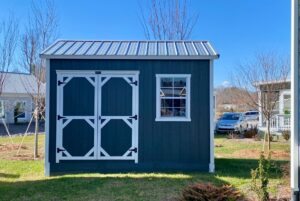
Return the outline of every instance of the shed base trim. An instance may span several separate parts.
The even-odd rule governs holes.
[[[209,166],[209,171],[210,173],[214,173],[215,171],[215,164],[214,163],[210,163]]]

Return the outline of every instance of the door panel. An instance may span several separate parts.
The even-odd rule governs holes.
[[[111,120],[102,128],[101,133],[101,147],[111,156],[121,156],[123,155],[131,148],[132,144],[132,130],[123,120],[117,119],[113,119],[115,120]]]
[[[56,149],[57,147],[56,161],[65,160],[134,160],[137,164],[138,158],[138,73],[126,74],[106,73],[96,74],[92,71],[83,73],[67,72],[59,72],[57,76],[57,130]]]
[[[115,78],[111,77],[102,87],[101,98],[102,103],[101,104],[102,115],[105,116],[130,116],[132,113],[132,87],[122,78]]]
[[[70,116],[91,116],[95,115],[95,111],[94,104],[90,104],[94,102],[95,96],[95,87],[84,77],[73,77],[69,82],[65,84],[64,88],[63,99],[63,115]]]
[[[95,159],[96,155],[97,131],[97,109],[96,102],[97,92],[96,88],[97,78],[94,74],[89,75],[67,74],[58,74],[57,99],[57,150],[57,155],[56,159],[58,163],[59,160],[77,160]]]
[[[98,160],[134,160],[137,164],[138,158],[138,75],[108,74],[103,74],[99,80],[99,85],[98,112],[100,119],[98,126],[98,131],[99,135],[98,142]]]
[[[62,138],[63,146],[68,152],[71,156],[85,156],[94,146],[94,128],[90,126],[88,122],[86,120],[82,119],[74,119],[68,124],[63,128],[63,134]]]

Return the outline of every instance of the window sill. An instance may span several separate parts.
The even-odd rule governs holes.
[[[191,122],[191,118],[187,118],[183,117],[185,118],[182,118],[178,117],[180,118],[170,117],[160,117],[155,119],[156,122],[161,122],[159,121],[164,122]]]

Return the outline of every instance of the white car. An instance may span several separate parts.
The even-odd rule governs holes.
[[[257,111],[248,111],[244,113],[245,120],[257,120],[258,122],[259,118],[259,112]]]

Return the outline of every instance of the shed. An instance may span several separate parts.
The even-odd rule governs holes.
[[[46,77],[47,81],[46,96],[46,137],[45,160],[45,174],[50,175],[73,172],[121,172],[188,171],[214,171],[213,118],[213,61],[219,57],[208,41],[89,41],[59,40],[41,53],[41,57],[46,60]]]

